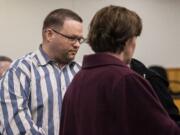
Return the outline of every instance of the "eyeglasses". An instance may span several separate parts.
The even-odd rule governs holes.
[[[87,40],[85,38],[81,37],[73,36],[69,36],[61,33],[53,29],[52,29],[54,32],[66,38],[71,42],[74,44],[75,43],[78,41],[81,45],[83,43]]]

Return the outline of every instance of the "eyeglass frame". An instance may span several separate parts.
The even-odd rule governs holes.
[[[87,40],[83,37],[71,36],[69,36],[57,31],[57,30],[51,28],[51,30],[55,32],[55,33],[60,35],[66,38],[73,43],[76,43],[77,41],[81,44],[85,42]]]

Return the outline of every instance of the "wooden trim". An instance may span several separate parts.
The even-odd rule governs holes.
[[[167,69],[167,73],[170,85],[170,89],[175,93],[179,93],[180,91],[180,68],[167,68],[166,71]]]

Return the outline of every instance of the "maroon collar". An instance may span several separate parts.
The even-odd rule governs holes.
[[[82,68],[89,68],[103,66],[109,65],[113,65],[127,67],[127,65],[126,65],[119,59],[107,53],[95,53],[97,54],[85,55],[83,59]]]

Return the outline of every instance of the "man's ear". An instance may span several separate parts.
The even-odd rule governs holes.
[[[52,30],[50,29],[46,29],[44,32],[44,34],[46,41],[49,41],[47,42],[52,41],[53,37],[54,39],[54,34]]]

